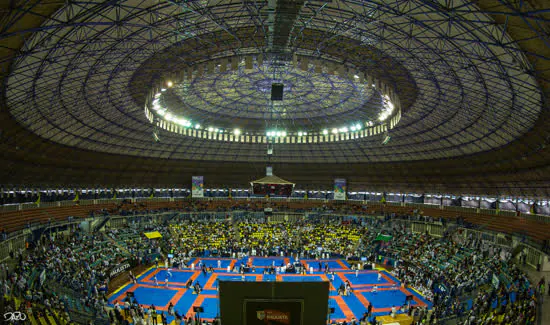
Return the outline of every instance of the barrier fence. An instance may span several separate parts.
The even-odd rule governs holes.
[[[400,206],[421,209],[429,209],[438,208],[442,210],[451,211],[504,216],[517,216],[518,212],[511,210],[502,210],[456,206],[440,205],[424,203],[400,202],[386,202],[363,200],[334,200],[314,198],[273,198],[251,197],[238,197],[230,199],[236,201],[240,201],[263,202],[267,201],[276,202],[323,202],[342,205],[357,203],[367,204],[373,206]],[[75,204],[82,205],[108,204],[110,203],[119,204],[126,200],[132,202],[169,202],[192,201],[221,201],[228,200],[228,197],[205,197],[201,198],[179,197],[155,197],[149,198],[145,197],[135,198],[127,198],[96,199],[59,201],[53,202],[29,203],[13,204],[0,206],[0,212],[7,212],[41,208],[74,206]],[[525,213],[521,213],[521,217],[540,222],[550,223],[550,216]]]

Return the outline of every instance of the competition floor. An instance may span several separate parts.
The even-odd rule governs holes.
[[[314,268],[314,273],[305,275],[290,274],[264,275],[262,270],[275,262],[278,267],[282,263],[294,262],[291,258],[279,257],[252,257],[244,260],[209,258],[197,258],[193,261],[196,266],[201,261],[208,266],[214,267],[214,273],[202,274],[201,270],[186,268],[181,270],[172,268],[167,287],[165,283],[167,272],[166,268],[153,268],[138,276],[138,283],[125,285],[110,296],[109,302],[112,306],[117,301],[121,301],[125,298],[128,291],[133,292],[138,303],[147,307],[153,305],[159,310],[166,311],[171,301],[176,310],[181,314],[193,315],[192,306],[202,306],[205,312],[201,313],[201,319],[212,320],[219,313],[219,302],[217,296],[217,280],[242,281],[241,274],[227,272],[227,267],[250,261],[256,268],[255,273],[245,273],[245,281],[331,281],[329,296],[329,307],[333,307],[336,311],[331,316],[332,320],[341,321],[361,318],[370,302],[373,306],[373,316],[387,315],[393,306],[403,306],[407,295],[413,295],[412,306],[427,306],[431,309],[431,303],[410,288],[402,288],[398,280],[385,271],[381,271],[382,277],[378,282],[378,271],[360,271],[357,277],[346,261],[334,259],[322,260],[302,260],[301,263]],[[346,279],[350,281],[354,293],[348,296],[339,296],[336,290]],[[189,279],[199,282],[203,289],[199,295],[193,294],[193,289],[186,289],[185,285]],[[323,272],[318,272],[318,262],[328,263],[330,270],[336,273],[333,280]],[[174,317],[168,317],[168,324],[172,321]],[[373,292],[373,286],[377,286],[377,292]],[[158,280],[158,287],[154,281],[155,276]],[[219,259],[222,267],[217,269]]]

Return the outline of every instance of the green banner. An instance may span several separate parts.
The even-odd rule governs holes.
[[[378,234],[376,238],[375,237],[375,241],[382,241],[387,242],[391,240],[392,238],[392,236],[388,235]]]

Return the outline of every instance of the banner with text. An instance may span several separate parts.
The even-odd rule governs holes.
[[[346,200],[346,190],[347,192],[346,183],[346,179],[335,179],[334,182],[334,200]]]
[[[299,325],[303,324],[302,319],[302,310],[303,306],[301,301],[245,301],[245,325]]]
[[[97,273],[98,276],[103,279],[111,279],[130,269],[138,264],[138,261],[134,259],[123,259],[109,269],[98,272]]]
[[[197,197],[200,198],[204,197],[204,183],[203,176],[192,176],[192,196],[193,198]]]

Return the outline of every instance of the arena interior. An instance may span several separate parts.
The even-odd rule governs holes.
[[[550,3],[546,0],[0,0],[0,297],[0,316],[6,324],[91,324],[278,325],[365,324],[520,325],[549,324],[550,226]]]

